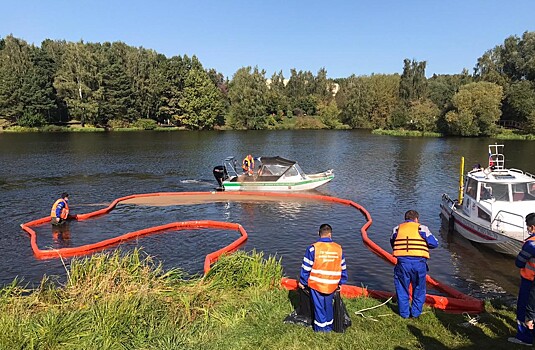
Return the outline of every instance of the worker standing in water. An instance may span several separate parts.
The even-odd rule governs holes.
[[[61,225],[65,223],[69,215],[68,197],[69,197],[68,193],[64,192],[58,200],[56,200],[51,209],[51,214],[50,212],[51,220],[51,225]]]
[[[249,154],[243,159],[242,166],[244,173],[247,173],[249,176],[253,175],[254,171],[254,159],[251,154]]]
[[[319,229],[319,240],[307,248],[302,262],[300,276],[298,286],[302,289],[309,288],[312,299],[313,309],[313,328],[315,332],[329,332],[333,330],[334,315],[333,308],[333,299],[335,292],[339,289],[341,285],[346,283],[348,278],[345,259],[341,246],[332,240],[332,227],[328,224],[322,224]]]
[[[422,313],[422,309],[425,301],[426,291],[427,259],[429,259],[429,249],[435,249],[438,245],[438,241],[435,236],[431,233],[428,227],[419,223],[419,213],[414,210],[410,210],[405,213],[405,222],[395,227],[392,234],[390,241],[393,251],[393,255],[398,259],[394,269],[394,279],[400,317],[407,318],[411,317],[416,318]],[[410,295],[410,287],[412,284],[412,295]],[[410,305],[410,299],[412,299],[412,305]]]

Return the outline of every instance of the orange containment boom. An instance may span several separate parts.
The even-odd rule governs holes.
[[[71,216],[70,219],[79,220],[84,220],[109,213],[119,202],[146,200],[149,204],[160,198],[179,200],[193,200],[197,202],[207,202],[255,199],[276,200],[280,198],[288,198],[306,200],[326,201],[350,206],[360,211],[367,221],[360,230],[363,243],[374,253],[391,264],[396,264],[396,258],[379,246],[368,237],[367,230],[372,225],[372,218],[365,208],[350,200],[327,196],[301,193],[236,192],[164,192],[132,195],[116,199],[107,207],[93,212]],[[165,231],[204,228],[214,228],[239,231],[240,237],[229,245],[207,255],[204,264],[204,274],[208,272],[212,264],[223,254],[232,252],[239,248],[247,239],[247,232],[240,224],[207,220],[199,221],[175,222],[128,233],[120,236],[95,243],[77,247],[43,250],[38,248],[36,240],[36,233],[31,227],[44,224],[50,221],[49,216],[22,224],[21,228],[30,235],[32,250],[37,258],[44,259],[82,255],[106,248],[137,237]],[[484,311],[484,302],[464,294],[449,286],[434,279],[427,274],[427,284],[446,295],[427,294],[425,303],[429,306],[453,313],[480,313]],[[349,298],[365,296],[380,299],[386,299],[395,295],[390,292],[372,290],[355,286],[345,285],[340,289],[343,296]],[[282,278],[281,286],[289,290],[297,289],[297,280]]]

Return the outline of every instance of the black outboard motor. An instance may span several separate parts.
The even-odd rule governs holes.
[[[228,178],[228,174],[226,168],[222,165],[218,165],[220,166],[215,166],[213,169],[213,174],[217,181],[219,186],[216,190],[220,191],[224,191],[225,189],[224,188],[223,181],[227,179]]]

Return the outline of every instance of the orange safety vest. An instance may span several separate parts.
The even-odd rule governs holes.
[[[531,281],[535,280],[535,257],[531,257],[526,263],[525,267],[520,269],[520,273],[522,277],[526,279]],[[533,236],[525,240],[526,243],[528,240],[535,241],[535,236]]]
[[[60,198],[54,203],[51,210],[51,215],[50,213],[51,218],[56,218],[56,209],[59,204],[59,203],[63,202],[66,204],[65,205],[60,214],[60,218],[66,220],[68,216],[69,212],[68,202],[66,201],[62,198]]]
[[[420,257],[429,258],[429,249],[425,240],[421,236],[419,232],[419,223],[409,221],[399,225],[397,236],[394,242],[393,253],[395,257],[403,256]]]
[[[315,250],[314,253],[314,262],[308,280],[308,287],[325,294],[332,294],[337,288],[341,277],[342,267],[341,269],[342,249],[339,244],[332,242],[317,242],[313,244]]]

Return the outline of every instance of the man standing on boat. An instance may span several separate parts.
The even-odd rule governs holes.
[[[244,159],[242,163],[242,168],[244,172],[245,174],[246,172],[249,176],[253,175],[254,169],[254,159],[251,154],[248,154]]]
[[[347,273],[345,259],[342,249],[340,245],[332,241],[332,229],[330,225],[326,224],[322,224],[319,229],[319,240],[307,248],[302,263],[299,282],[299,287],[303,289],[309,287],[314,309],[313,313],[314,317],[313,326],[314,331],[319,332],[329,332],[333,330],[333,300],[334,294],[341,284],[345,284],[347,280]]]
[[[51,225],[61,225],[66,222],[69,214],[68,197],[68,193],[64,192],[58,200],[56,200],[51,209]]]
[[[414,210],[410,210],[405,213],[405,222],[395,227],[392,234],[390,241],[393,250],[393,254],[397,259],[397,263],[394,269],[394,280],[399,309],[399,313],[402,318],[417,318],[422,312],[423,305],[425,301],[426,291],[427,259],[429,259],[429,249],[435,249],[438,245],[438,241],[435,236],[431,233],[428,227],[419,223],[419,213]],[[410,285],[412,285],[412,307],[410,304]]]
[[[521,281],[518,294],[517,303],[517,308],[516,312],[517,316],[517,333],[515,337],[508,338],[508,341],[519,344],[531,345],[533,342],[533,332],[525,325],[526,317],[526,309],[529,299],[529,294],[535,278],[535,213],[530,213],[525,218],[527,229],[530,235],[525,241],[520,252],[516,257],[515,264],[520,269]]]

